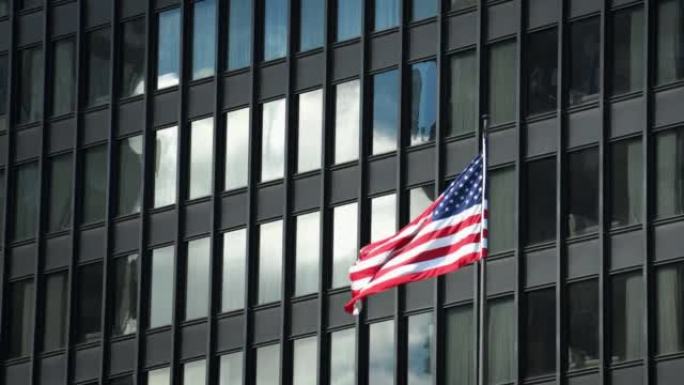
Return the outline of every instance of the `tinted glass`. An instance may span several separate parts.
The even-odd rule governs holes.
[[[657,328],[657,353],[664,354],[684,351],[684,265],[679,264],[659,268],[656,273],[656,306]]]
[[[249,152],[249,107],[226,113],[226,150],[225,181],[225,189],[228,190],[240,187],[246,186],[248,181],[248,171],[249,163],[248,158]]]
[[[0,17],[4,17],[8,15],[9,11],[9,0],[0,0]]]
[[[42,1],[38,0],[19,0],[18,3],[19,9],[23,10],[28,9],[40,7],[42,5]]]
[[[149,327],[152,328],[165,325],[170,324],[172,317],[174,285],[173,279],[175,267],[174,254],[174,250],[173,246],[152,250],[151,267],[150,272],[151,276],[149,281],[150,287]]]
[[[11,283],[8,288],[9,293],[8,330],[6,331],[8,340],[6,350],[9,358],[19,357],[30,354],[32,350],[31,345],[33,330],[34,308],[34,283],[32,279]]]
[[[247,254],[247,235],[246,228],[225,233],[223,237],[223,245],[222,302],[221,308],[222,312],[226,312],[244,307],[245,269]]]
[[[411,66],[411,75],[412,79],[411,88],[411,145],[420,144],[435,139],[437,108],[438,104],[437,99],[438,94],[437,89],[437,69],[435,61],[429,61],[418,63]]]
[[[44,284],[44,311],[42,319],[42,351],[49,351],[61,348],[65,345],[66,339],[67,306],[68,298],[68,281],[67,272],[60,272],[46,276]]]
[[[487,302],[487,356],[486,363],[487,383],[492,385],[512,382],[514,377],[516,356],[516,332],[514,323],[510,321],[515,315],[513,299],[498,299]]]
[[[298,108],[298,147],[297,172],[303,172],[321,168],[321,154],[323,123],[323,94],[322,90],[317,90],[298,95],[298,99],[299,103]]]
[[[643,298],[643,282],[640,271],[639,273],[631,273],[615,276],[612,280],[612,319],[611,332],[612,350],[611,355],[613,363],[634,359],[639,359],[642,357],[643,345],[642,334],[643,336],[643,319],[644,315]]]
[[[568,286],[568,319],[567,323],[568,331],[568,347],[567,356],[569,369],[578,369],[599,365],[599,350],[598,346],[599,330],[599,300],[598,285],[596,280],[590,280],[588,281],[572,284]]]
[[[49,206],[48,220],[48,231],[61,231],[69,228],[71,223],[73,178],[73,163],[71,154],[50,158]]]
[[[613,48],[612,89],[613,93],[620,93],[641,90],[643,86],[643,59],[644,53],[643,49],[644,29],[643,10],[639,7],[615,13],[613,17]]]
[[[280,356],[280,345],[273,345],[264,347],[258,348],[256,352],[256,378],[255,385],[278,385],[280,381],[280,366],[279,362]]]
[[[264,0],[264,48],[263,59],[266,61],[284,57],[287,51],[288,23],[288,0]]]
[[[85,223],[100,221],[104,219],[107,205],[107,145],[102,145],[86,150],[84,157],[84,169],[83,194],[82,196],[83,202],[82,222]]]
[[[102,263],[93,263],[79,268],[77,276],[78,281],[76,287],[76,310],[75,314],[76,318],[75,326],[76,334],[75,338],[77,343],[83,343],[96,341],[100,338],[101,330],[101,321],[103,286],[103,278]]]
[[[374,30],[378,31],[397,26],[399,23],[400,8],[401,0],[375,0],[375,5],[374,14],[375,18],[374,25]]]
[[[183,385],[200,385],[206,383],[206,360],[197,360],[199,361],[188,362],[183,365]]]
[[[25,123],[40,120],[43,113],[43,64],[43,55],[42,48],[38,48],[24,49],[19,52],[19,61],[18,66],[19,78],[18,119],[19,123]]]
[[[526,183],[527,195],[527,211],[526,236],[527,244],[549,241],[555,239],[556,231],[556,185],[556,162],[555,157],[528,163],[527,168],[527,179]]]
[[[156,131],[156,144],[154,162],[154,207],[160,207],[176,203],[177,154],[177,127],[171,127],[162,129]]]
[[[412,0],[412,20],[414,21],[423,19],[435,16],[437,12],[438,2],[437,0]]]
[[[232,70],[249,66],[251,62],[252,22],[252,0],[232,0],[229,4],[229,10],[228,25],[229,29],[228,36],[228,69]]]
[[[361,32],[361,20],[362,0],[337,0],[337,41],[341,41],[360,36]]]
[[[220,374],[219,385],[242,385],[243,352],[237,352],[235,353],[228,354],[220,356]]]
[[[125,215],[139,212],[141,209],[142,188],[143,155],[143,137],[140,135],[125,139],[119,142],[119,157],[118,180],[118,196],[117,215]]]
[[[525,50],[528,56],[526,61],[527,81],[527,114],[533,114],[555,110],[557,106],[558,64],[557,54],[558,50],[557,29],[553,28],[547,30],[529,34],[527,43],[529,48]]]
[[[373,242],[384,238],[390,236],[396,232],[397,221],[396,214],[396,194],[389,194],[371,199],[371,228],[370,241]]]
[[[186,271],[185,294],[185,320],[207,316],[209,309],[209,291],[211,258],[210,239],[208,237],[191,241],[187,243],[187,260]]]
[[[285,98],[275,101],[263,104],[262,111],[262,164],[261,181],[265,181],[282,178],[284,174],[285,163],[285,129],[286,107]]]
[[[642,145],[641,140],[631,140],[614,143],[611,147],[611,168],[611,210],[612,226],[622,226],[641,222],[642,218],[643,187],[642,154]]]
[[[360,84],[358,80],[348,82],[339,84],[335,87],[336,102],[335,103],[335,163],[337,164],[357,159],[359,150],[360,120]]]
[[[323,46],[324,41],[325,1],[323,0],[300,0],[300,41],[299,45],[300,51],[304,51]]]
[[[106,28],[91,32],[87,36],[87,45],[86,49],[87,57],[87,77],[86,98],[88,106],[100,105],[109,102],[110,86],[111,37],[110,28]]]
[[[353,264],[357,257],[358,239],[357,229],[358,215],[358,207],[356,202],[333,208],[333,241],[332,252],[333,256],[332,279],[332,288],[348,286],[348,269]]]
[[[193,36],[192,79],[198,79],[214,75],[215,71],[216,43],[216,0],[202,0],[194,2],[193,7]]]
[[[657,217],[667,217],[684,213],[684,129],[680,129],[674,130],[670,130],[657,136],[656,141],[656,211]]]
[[[515,169],[509,168],[502,170],[498,170],[489,174],[489,203],[489,219],[488,223],[489,227],[489,250],[494,253],[507,250],[514,248],[517,222],[515,213],[516,207],[515,200],[512,195],[516,188],[517,183]]]
[[[368,350],[369,348],[368,380],[369,384],[380,385],[395,385],[395,352],[396,346],[394,320],[373,323],[369,325],[368,334],[369,341]]]
[[[317,374],[315,368],[318,358],[317,337],[308,337],[310,338],[296,339],[293,344],[293,384],[300,385],[317,385],[318,381]]]
[[[446,326],[445,357],[446,383],[451,385],[470,384],[475,383],[475,362],[474,358],[475,346],[473,310],[471,306],[463,306],[450,309],[446,312]]]
[[[283,244],[283,224],[282,220],[271,222],[259,226],[259,251],[258,304],[277,301],[281,299],[281,286],[283,254],[282,248]]]
[[[399,120],[399,74],[397,70],[392,70],[373,76],[373,133],[372,154],[378,154],[395,150],[397,145]]]
[[[14,217],[12,231],[14,240],[26,239],[34,236],[36,231],[38,210],[39,188],[39,172],[37,163],[34,163],[18,167],[15,171],[14,202]]]
[[[432,367],[433,358],[431,353],[434,330],[433,317],[433,313],[425,313],[408,317],[408,340],[407,385],[431,385],[433,376]]]
[[[318,291],[319,272],[320,238],[320,212],[315,212],[309,214],[301,215],[296,218],[296,248],[295,295],[302,295],[312,293]]]
[[[121,77],[119,87],[120,97],[128,97],[145,93],[145,62],[146,40],[146,32],[145,19],[141,18],[136,20],[124,23],[122,24],[123,42],[123,46],[121,52],[121,65],[120,63]]]
[[[474,51],[470,51],[466,53],[452,56],[450,60],[450,75],[449,100],[449,128],[448,135],[452,136],[469,132],[475,131],[478,125],[478,100],[479,90],[477,74],[478,70],[477,57]]]
[[[597,230],[598,220],[598,203],[599,193],[598,189],[599,181],[598,158],[598,150],[594,148],[569,154],[568,159],[568,217],[568,227],[569,235],[579,235]]]
[[[8,55],[0,55],[0,131],[6,130],[7,126],[7,120],[6,116],[7,111],[8,83]]]
[[[190,155],[190,164],[189,177],[190,181],[189,192],[189,198],[193,199],[212,194],[213,187],[213,169],[214,147],[214,121],[213,117],[191,122]]]
[[[74,61],[75,59],[75,45],[73,39],[65,39],[53,43],[53,66],[51,111],[52,115],[62,115],[74,111],[75,69]],[[0,103],[2,103],[2,98],[0,95]],[[3,73],[0,69],[0,77]]]
[[[597,100],[600,84],[600,19],[596,17],[582,21],[572,23],[570,27],[570,50],[569,52],[570,60],[568,86],[569,93],[568,100],[571,105]]]
[[[684,79],[684,0],[660,0],[658,3],[656,29],[657,27],[657,68],[656,75],[658,84],[664,84],[679,80]]]
[[[156,88],[160,89],[172,86],[177,85],[179,81],[180,55],[180,41],[181,35],[180,31],[181,21],[179,9],[173,9],[159,13],[158,20],[157,70],[157,81]]]
[[[111,302],[113,306],[111,332],[113,336],[125,335],[135,333],[138,327],[138,316],[137,312],[138,298],[138,254],[134,254],[116,258],[113,262],[113,284],[111,287]]]
[[[354,354],[330,354],[330,385],[355,385],[355,362]],[[355,329],[347,329],[331,333],[330,338],[330,352],[354,352],[356,348]]]
[[[516,56],[517,49],[515,40],[493,45],[489,50],[489,112],[491,124],[497,124],[509,122],[515,120],[516,110],[516,75],[517,71]]]
[[[409,192],[409,209],[410,221],[417,217],[434,201],[435,193],[433,185],[428,185],[410,189]]]
[[[554,288],[531,292],[526,294],[526,329],[525,376],[530,377],[540,375],[555,371],[555,346],[556,342],[555,299],[556,293]]]
[[[146,385],[171,385],[170,372],[170,368],[163,368],[161,369],[152,370],[147,373],[147,380]]]

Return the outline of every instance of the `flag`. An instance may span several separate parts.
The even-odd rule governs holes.
[[[486,169],[483,155],[478,155],[469,164],[427,209],[394,235],[367,245],[360,250],[359,257],[349,271],[352,298],[345,306],[346,311],[358,314],[359,301],[370,295],[381,292],[402,284],[427,279],[454,271],[466,265],[484,259],[487,253],[487,224]]]

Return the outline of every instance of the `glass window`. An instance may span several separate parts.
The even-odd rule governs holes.
[[[412,0],[412,21],[416,21],[434,16],[437,14],[438,2],[437,0]]]
[[[87,70],[86,105],[93,106],[109,103],[110,85],[111,39],[110,28],[105,28],[88,33],[86,42],[87,64]]]
[[[216,42],[216,0],[200,0],[193,3],[193,35],[192,80],[213,76],[215,72]]]
[[[396,215],[396,194],[389,194],[371,199],[371,228],[370,241],[373,242],[377,241],[389,236],[393,235],[396,231],[397,220]]]
[[[295,295],[301,295],[313,293],[318,291],[319,273],[320,237],[320,212],[315,212],[309,214],[299,215],[296,219],[296,248]]]
[[[409,210],[410,220],[414,219],[427,209],[430,204],[434,201],[435,197],[434,185],[427,185],[424,186],[413,188],[409,190]]]
[[[228,69],[232,70],[250,66],[252,52],[251,48],[252,44],[252,0],[231,0],[229,6],[229,10],[228,25],[229,29],[228,36]]]
[[[526,68],[527,74],[527,114],[534,114],[552,111],[557,108],[558,65],[558,37],[556,28],[551,28],[546,30],[529,34],[527,43],[529,48],[525,51],[528,55]]]
[[[171,385],[170,372],[170,368],[162,368],[160,369],[152,370],[147,373],[147,380],[146,385]]]
[[[355,354],[330,354],[330,378],[329,385],[353,385],[356,383],[355,378],[356,373],[355,364]],[[355,329],[347,329],[331,333],[330,352],[355,352],[356,346]]]
[[[130,255],[116,258],[113,262],[113,272],[114,278],[112,288],[112,297],[111,301],[113,305],[112,325],[111,336],[117,336],[130,334],[136,332],[138,327],[138,316],[137,312],[138,298],[138,254],[132,254]]]
[[[572,153],[568,154],[568,176],[569,180],[568,185],[568,227],[569,235],[579,235],[591,232],[596,231],[598,226],[598,205],[599,193],[598,189],[599,181],[598,158],[598,150],[595,148]]]
[[[318,381],[317,375],[316,364],[318,361],[318,356],[317,337],[310,337],[295,340],[293,344],[293,379],[292,383],[298,385],[317,385]]]
[[[7,353],[9,358],[19,357],[30,354],[33,351],[31,346],[33,330],[34,308],[34,283],[32,279],[10,283],[8,288],[9,294],[9,302],[7,340]]]
[[[278,385],[280,382],[280,362],[279,364],[280,356],[280,345],[272,345],[258,348],[256,352],[256,378],[255,385]]]
[[[190,152],[189,189],[189,199],[194,199],[204,196],[211,195],[213,188],[214,128],[214,119],[212,117],[191,122]]]
[[[264,5],[264,50],[263,59],[266,61],[284,57],[287,52],[288,24],[288,0],[265,0]]]
[[[8,15],[9,13],[9,0],[0,0],[0,17],[4,17]]]
[[[235,353],[227,354],[220,356],[220,376],[219,385],[242,385],[243,352],[237,352]]]
[[[642,144],[640,139],[617,142],[611,145],[611,165],[612,169],[611,176],[611,210],[612,226],[622,226],[641,222],[642,218],[643,185],[642,158]]]
[[[513,382],[515,370],[516,352],[516,329],[514,323],[510,321],[514,319],[515,313],[514,304],[512,298],[506,298],[488,301],[487,306],[487,348],[486,377],[490,385]]]
[[[516,112],[516,97],[517,93],[516,89],[517,69],[516,55],[517,51],[516,45],[516,41],[508,41],[494,45],[489,48],[489,105],[489,112],[491,123],[494,125],[509,122],[515,120]]]
[[[140,212],[141,208],[142,190],[143,154],[143,137],[140,135],[127,138],[119,142],[118,192],[117,215],[125,215]]]
[[[246,228],[228,232],[223,235],[223,268],[222,299],[221,311],[225,312],[242,308],[244,307],[244,297],[247,251],[247,233]]]
[[[643,45],[644,36],[643,11],[641,7],[637,7],[615,13],[613,17],[613,49],[612,90],[614,94],[641,90],[643,87],[643,58],[644,54]]]
[[[19,81],[18,98],[19,104],[18,119],[19,123],[26,123],[36,121],[42,119],[43,109],[43,53],[40,47],[24,49],[19,52],[19,60],[18,67],[20,74]]]
[[[138,18],[140,19],[122,23],[123,45],[121,52],[121,79],[119,85],[119,89],[120,97],[129,97],[145,93],[145,65],[146,43],[146,31],[145,18]]]
[[[568,331],[568,346],[567,356],[569,369],[579,369],[599,365],[599,350],[598,346],[599,330],[599,323],[598,319],[599,309],[599,301],[598,286],[597,279],[581,282],[568,285],[568,319],[567,323]]]
[[[154,163],[154,207],[160,207],[176,203],[177,154],[177,127],[170,127],[163,129],[156,130],[156,143]]]
[[[63,39],[53,43],[53,64],[52,89],[51,112],[53,116],[62,115],[74,111],[75,101],[75,48],[74,39]],[[2,97],[0,97],[0,104],[2,101]]]
[[[341,41],[351,39],[360,36],[361,32],[361,13],[363,4],[362,0],[337,0],[337,29],[336,40]]]
[[[375,18],[374,25],[374,30],[378,31],[398,26],[399,22],[400,8],[401,0],[375,0],[375,10],[374,14]]]
[[[357,159],[359,152],[360,118],[360,84],[359,80],[355,80],[339,84],[335,88],[336,101],[335,104],[335,164],[341,163]]]
[[[431,385],[433,376],[432,367],[433,358],[431,353],[434,330],[433,317],[433,313],[426,313],[408,317],[408,340],[407,385]]]
[[[101,330],[101,321],[103,289],[103,278],[102,263],[96,263],[83,266],[78,268],[76,295],[76,322],[75,327],[77,343],[83,343],[96,341],[100,338]]]
[[[187,242],[187,255],[185,295],[185,319],[188,320],[207,316],[209,311],[209,290],[211,259],[211,250],[210,237],[199,239]]]
[[[458,10],[467,8],[472,6],[476,6],[477,4],[477,0],[450,0],[449,5],[451,10]]]
[[[107,145],[102,145],[85,150],[84,161],[83,201],[83,223],[95,222],[104,220],[107,204]]]
[[[333,209],[333,250],[332,287],[335,288],[349,285],[348,276],[349,267],[353,264],[357,257],[358,243],[357,225],[358,219],[358,207],[356,202],[338,206]]]
[[[172,319],[174,284],[173,280],[175,268],[174,251],[173,246],[163,247],[152,251],[151,266],[150,289],[150,300],[149,327],[153,328],[170,324]]]
[[[674,130],[670,130],[657,136],[656,141],[656,215],[661,218],[680,214],[684,213],[684,128]]]
[[[200,385],[206,383],[206,360],[202,359],[196,361],[190,362],[183,364],[183,385]]]
[[[570,24],[570,50],[569,54],[570,58],[569,75],[568,85],[569,95],[568,100],[571,105],[597,100],[600,87],[600,21],[599,17],[596,17]]]
[[[40,177],[37,163],[33,163],[17,167],[15,173],[14,198],[14,210],[13,214],[14,218],[12,231],[13,239],[18,240],[34,237],[36,233],[39,197]]]
[[[436,62],[432,60],[411,65],[412,78],[411,89],[411,145],[420,144],[435,139],[437,108],[438,104],[437,99],[438,94],[436,82],[437,80],[437,71]]]
[[[68,272],[60,272],[49,275],[45,277],[44,308],[42,319],[42,351],[51,351],[64,347],[66,339],[67,306],[69,289],[68,286]]]
[[[530,162],[527,166],[526,196],[527,200],[526,230],[526,236],[527,244],[538,243],[555,239],[556,233],[556,157]]]
[[[245,108],[238,110],[226,113],[226,154],[225,177],[225,189],[228,190],[240,187],[246,186],[248,182],[249,158],[249,145],[250,141],[249,118],[250,117],[249,108]]]
[[[657,327],[657,353],[664,354],[684,351],[684,264],[680,264],[666,266],[659,268],[656,272],[656,305]]]
[[[556,319],[555,300],[556,292],[554,288],[530,292],[525,294],[526,302],[526,329],[525,376],[529,377],[541,375],[555,371],[556,351]]]
[[[397,70],[393,70],[382,73],[373,76],[373,136],[372,151],[373,155],[395,150],[397,145],[399,121],[399,74]]]
[[[515,213],[516,207],[514,193],[517,184],[515,168],[509,168],[500,170],[491,173],[489,179],[489,217],[488,221],[489,229],[489,249],[492,253],[508,250],[514,248],[515,240],[515,230],[517,222]]]
[[[642,358],[643,344],[643,328],[642,326],[644,314],[643,299],[643,282],[640,272],[619,275],[612,278],[612,321],[611,329],[612,353],[611,355],[613,363]]]
[[[657,14],[658,22],[656,23],[657,33],[657,84],[664,84],[684,79],[684,0],[660,0],[657,5],[658,7]]]
[[[283,224],[282,220],[272,222],[259,225],[259,237],[258,290],[258,303],[261,304],[280,300],[281,296],[282,263],[283,255]]]
[[[300,94],[298,98],[299,103],[298,108],[298,149],[297,172],[303,172],[321,168],[321,157],[323,122],[323,90],[316,90],[309,92]]]
[[[68,229],[70,227],[72,216],[71,217],[73,178],[73,163],[71,154],[61,155],[50,159],[49,205],[48,220],[48,231],[59,231]]]
[[[161,89],[177,85],[179,82],[181,25],[180,10],[178,8],[159,13],[158,22],[157,69],[157,81],[156,88]]]
[[[446,383],[451,385],[464,384],[475,384],[475,336],[473,312],[472,306],[462,306],[447,310],[446,315],[446,340],[445,355]]]
[[[18,1],[19,5],[19,9],[22,10],[30,9],[39,7],[42,5],[42,1],[38,0],[20,0]]]
[[[368,380],[368,384],[379,385],[395,385],[395,352],[396,346],[394,320],[387,320],[389,321],[378,322],[370,324],[368,330],[369,335]]]
[[[7,55],[0,55],[0,131],[3,131],[7,129],[7,119],[6,115],[7,111],[8,85],[8,62]]]
[[[275,101],[263,104],[262,109],[262,163],[261,182],[282,178],[285,171],[285,146],[286,106],[285,99],[281,99]]]
[[[325,34],[324,32],[325,8],[325,0],[300,0],[300,51],[305,51],[323,46]]]
[[[449,113],[449,126],[448,137],[475,131],[478,126],[478,99],[479,95],[478,76],[478,68],[477,57],[474,50],[461,54],[451,56],[450,61]]]

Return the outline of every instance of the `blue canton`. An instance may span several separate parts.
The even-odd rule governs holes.
[[[469,208],[482,202],[483,174],[483,164],[481,154],[474,158],[464,171],[460,174],[455,179],[442,194],[442,199],[433,212],[432,220],[438,220],[446,218],[453,215],[456,215]]]

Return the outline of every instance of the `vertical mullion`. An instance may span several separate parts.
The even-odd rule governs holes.
[[[598,237],[601,265],[599,278],[601,286],[599,332],[603,337],[599,339],[599,349],[602,363],[599,367],[599,376],[602,382],[607,382],[610,377],[607,367],[609,363],[609,341],[607,329],[609,325],[608,306],[610,302],[608,295],[608,287],[610,281],[609,266],[608,235],[610,222],[606,220],[607,212],[606,201],[610,198],[607,194],[608,184],[606,175],[610,164],[607,155],[608,140],[610,136],[610,126],[609,107],[606,107],[609,97],[608,91],[609,87],[607,65],[613,61],[607,47],[609,32],[608,13],[610,9],[610,0],[601,0],[600,33],[600,76],[599,105],[600,121],[598,157],[599,171],[599,212],[598,226],[599,230]]]
[[[515,171],[517,187],[514,192],[514,215],[518,222],[514,230],[514,275],[514,313],[513,317],[514,327],[518,337],[515,341],[516,351],[520,351],[521,342],[519,337],[523,335],[520,321],[522,297],[521,293],[524,288],[524,283],[520,281],[524,275],[524,263],[521,250],[522,244],[520,235],[522,198],[521,190],[522,182],[522,161],[524,152],[523,145],[524,141],[523,130],[523,122],[526,107],[525,98],[527,88],[525,83],[526,79],[525,73],[526,53],[526,34],[528,23],[527,17],[528,3],[521,0],[518,10],[519,28],[517,33],[516,62],[516,92],[517,102],[516,106],[515,145],[516,150],[515,163]],[[515,363],[513,379],[516,384],[521,382],[522,368],[519,354]]]
[[[486,338],[485,334],[486,326],[486,322],[485,318],[486,312],[485,303],[480,299],[484,298],[484,293],[480,293],[483,287],[481,280],[485,279],[485,270],[486,265],[485,261],[481,261],[474,265],[473,273],[474,291],[475,295],[473,316],[475,319],[476,331],[475,336],[475,361],[477,364],[477,374],[476,378],[478,384],[483,384],[487,383],[485,362],[486,358]],[[487,84],[487,80],[484,74],[488,65],[486,46],[487,11],[486,6],[487,0],[480,0],[478,5],[477,14],[478,23],[477,30],[477,39],[476,43],[478,70],[477,75],[477,80],[479,92],[478,97],[476,138],[482,138],[484,129],[481,118],[486,110]],[[481,145],[481,140],[478,140],[478,149]]]

